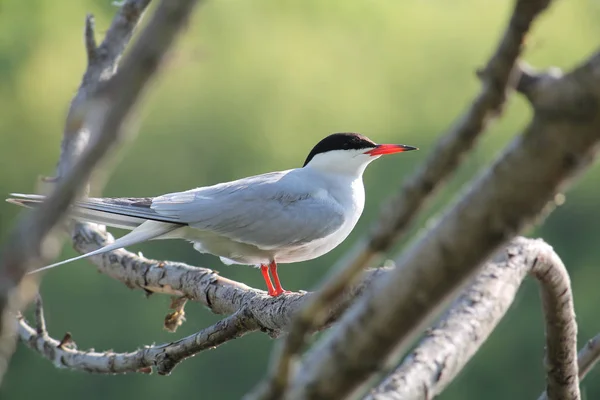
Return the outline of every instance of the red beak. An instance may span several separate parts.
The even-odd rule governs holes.
[[[418,150],[418,148],[411,146],[396,144],[381,144],[372,149],[367,151],[363,154],[367,154],[371,156],[377,156],[396,153],[410,151],[414,150]]]

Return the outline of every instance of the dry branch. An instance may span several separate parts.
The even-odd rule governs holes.
[[[337,398],[349,396],[372,374],[397,358],[424,325],[428,323],[438,308],[451,298],[478,269],[479,265],[500,246],[530,225],[556,193],[592,161],[600,138],[600,52],[570,73],[557,78],[542,80],[532,88],[534,112],[533,120],[525,132],[514,141],[494,164],[475,182],[458,203],[429,230],[421,235],[397,262],[398,268],[383,280],[379,280],[342,318],[334,335],[329,335],[309,352],[294,379],[289,398]]]
[[[58,368],[66,368],[93,373],[114,374],[133,372],[150,373],[154,367],[160,375],[169,375],[175,366],[185,359],[205,350],[214,348],[229,340],[235,339],[258,329],[253,320],[243,309],[207,328],[199,332],[171,343],[148,346],[130,353],[98,352],[91,350],[78,350],[69,333],[65,336],[66,340],[59,341],[50,337],[46,329],[41,301],[37,301],[36,306],[36,329],[32,328],[23,317],[19,317],[19,335],[25,344],[49,360]]]
[[[261,309],[282,309],[293,315],[294,309],[289,307],[280,307],[286,303],[272,303],[270,297],[262,295],[253,302],[239,308],[233,315],[202,331],[172,343],[155,346],[147,346],[134,352],[124,353],[82,351],[75,348],[71,337],[67,336],[69,344],[65,346],[60,341],[50,338],[46,330],[40,301],[36,304],[36,329],[29,326],[25,320],[21,319],[19,329],[22,340],[30,347],[59,367],[99,373],[151,372],[155,367],[159,374],[168,374],[179,362],[202,351],[256,330],[265,329],[254,316]],[[558,275],[553,271],[544,275],[548,277],[562,276],[560,260],[548,255],[553,250],[541,241],[520,238],[513,241],[508,249],[504,250],[498,258],[489,264],[462,301],[456,302],[459,308],[476,301],[480,302],[479,306],[467,305],[468,325],[477,331],[465,331],[465,312],[453,307],[449,313],[450,317],[442,325],[455,328],[451,336],[464,339],[448,344],[442,342],[442,338],[450,336],[448,332],[443,332],[444,327],[438,326],[430,336],[437,338],[433,344],[434,348],[426,351],[427,343],[419,346],[419,353],[435,354],[439,357],[428,361],[435,364],[442,355],[448,367],[442,371],[434,371],[433,376],[445,376],[444,384],[451,379],[485,339],[508,307],[525,273],[531,269],[543,272],[544,263],[535,261],[542,259],[555,260],[553,266],[559,270]],[[410,359],[406,363],[411,385],[404,386],[404,392],[412,388],[422,388],[421,382],[414,379],[422,369],[423,357],[420,357],[421,365],[410,365]],[[391,269],[380,269],[367,272],[363,283],[355,290],[361,290],[371,282],[374,277],[390,274]],[[429,386],[429,393],[442,388],[440,381],[436,386]],[[572,313],[572,303],[568,297],[564,304]],[[329,323],[336,319],[340,312],[332,312]],[[175,267],[167,262],[162,268],[168,271]],[[201,268],[187,267],[190,275]],[[495,302],[500,293],[505,301]],[[472,315],[480,316],[488,322],[484,323]],[[180,307],[182,301],[178,299],[174,307]],[[475,343],[469,342],[474,336],[479,338]],[[424,375],[419,378],[425,380],[432,377]],[[357,293],[348,293],[350,298]],[[480,311],[474,311],[474,307],[479,307]],[[491,308],[495,312],[488,315]]]
[[[398,194],[388,202],[370,235],[349,252],[349,256],[341,260],[333,269],[336,273],[328,279],[294,321],[295,326],[278,351],[279,355],[272,366],[270,376],[267,380],[257,387],[255,397],[263,399],[278,399],[286,386],[295,356],[302,348],[306,334],[325,316],[321,312],[330,308],[337,298],[357,277],[366,266],[371,266],[400,239],[425,203],[459,165],[463,157],[472,147],[479,136],[493,118],[500,114],[508,93],[512,89],[515,79],[515,64],[521,52],[524,39],[532,22],[549,4],[550,0],[539,0],[535,1],[519,0],[516,4],[508,26],[495,51],[485,67],[479,74],[482,81],[482,87],[480,92],[464,115],[438,143],[420,169],[403,184]]]
[[[100,85],[112,77],[116,72],[118,63],[125,48],[129,43],[135,28],[151,0],[127,0],[122,6],[114,18],[100,46],[96,45],[94,19],[92,15],[88,15],[85,21],[84,40],[87,56],[87,67],[77,92],[70,105],[66,120],[61,147],[61,153],[57,168],[55,181],[64,177],[83,153],[89,142],[90,138],[90,131],[82,125],[84,115],[86,111],[86,103],[94,94]]]
[[[580,383],[596,364],[600,359],[600,334],[587,341],[585,346],[580,350],[577,356],[578,372],[578,379]],[[548,400],[548,395],[546,391],[537,399],[540,400]]]
[[[130,287],[143,289],[151,292],[175,295],[202,303],[218,314],[233,314],[227,318],[206,329],[175,342],[156,346],[147,346],[134,352],[124,353],[79,351],[72,347],[59,346],[59,341],[39,332],[21,318],[19,322],[19,334],[23,342],[59,367],[98,373],[150,372],[149,368],[155,367],[159,374],[168,374],[179,362],[202,351],[256,330],[260,330],[272,336],[276,336],[289,329],[292,318],[309,294],[295,294],[273,298],[260,291],[221,277],[211,270],[178,263],[152,261],[122,249],[107,255],[94,257],[92,261],[98,265],[100,271],[108,273],[112,277],[123,282]],[[319,329],[325,328],[338,318],[351,301],[368,287],[374,279],[391,271],[386,268],[366,271],[360,284],[348,291],[345,297],[329,313],[327,319]],[[95,247],[111,240],[109,234],[101,234],[98,229],[90,224],[83,224],[74,241],[79,244],[87,240],[87,245]],[[43,315],[40,305],[35,314]],[[43,321],[43,316],[35,320]]]
[[[564,377],[571,377],[569,384],[562,385],[557,382],[554,374],[549,374],[550,384],[554,389],[555,398],[577,398],[575,393],[568,392],[577,390],[576,342],[575,321],[572,295],[566,269],[552,248],[540,240],[517,238],[510,243],[508,247],[497,254],[483,269],[471,285],[453,304],[437,324],[426,332],[425,336],[398,368],[367,396],[367,400],[400,400],[432,398],[441,393],[463,368],[489,336],[509,308],[525,276],[529,273],[540,280],[546,312],[546,320],[552,320],[552,315],[559,315],[568,323],[547,325],[547,346],[549,365],[553,365]],[[562,352],[552,351],[558,342],[562,346]],[[549,297],[560,301],[549,301]],[[557,336],[564,340],[557,340]]]
[[[151,260],[123,249],[89,258],[101,272],[131,288],[141,289],[149,292],[184,297],[192,301],[199,302],[210,309],[213,313],[230,315],[244,308],[251,314],[262,331],[268,332],[271,336],[276,337],[289,329],[293,317],[312,294],[291,293],[285,296],[271,297],[263,290],[254,289],[244,284],[223,277],[211,269],[192,266],[183,263]],[[84,253],[111,243],[113,238],[93,224],[82,224],[73,237],[73,241],[78,251]],[[363,292],[370,283],[388,269],[373,269],[365,272],[360,283],[347,291],[345,296],[329,310],[327,318],[323,325],[317,326],[318,330],[337,318],[356,296]]]
[[[600,333],[587,342],[585,346],[580,350],[577,356],[578,370],[578,377],[580,383],[591,370],[600,359]],[[545,390],[537,400],[548,400],[548,395]]]
[[[1,253],[0,266],[0,380],[4,374],[8,362],[14,350],[14,313],[19,310],[28,302],[35,291],[33,280],[29,280],[29,284],[24,286],[21,282],[27,270],[40,265],[49,254],[43,254],[53,249],[48,246],[48,237],[53,228],[58,224],[77,193],[84,184],[95,165],[104,155],[114,139],[110,131],[96,131],[94,136],[95,142],[86,155],[82,159],[71,157],[74,153],[73,149],[81,149],[89,140],[91,132],[81,135],[75,133],[81,129],[89,114],[100,111],[98,106],[91,106],[85,110],[76,110],[74,101],[69,113],[62,150],[63,155],[57,169],[57,176],[61,178],[57,187],[41,207],[24,216],[9,237]],[[145,0],[131,0],[124,3],[111,26],[101,47],[114,49],[123,48],[128,42],[137,23],[149,1]],[[98,80],[105,69],[115,65],[117,60],[109,51],[99,64]],[[88,17],[86,27],[86,36],[93,36],[92,20]],[[87,99],[90,92],[79,90],[80,94]],[[89,46],[93,43],[88,38],[85,43]],[[66,138],[69,134],[77,139]],[[120,104],[128,109],[128,104]]]
[[[578,356],[579,379],[582,380],[600,359],[600,333],[593,338],[589,340],[583,348],[579,351]]]
[[[392,220],[389,214],[368,243],[359,248],[359,255],[344,276],[315,300],[312,294],[296,294],[272,298],[257,290],[219,276],[214,271],[171,262],[156,262],[121,249],[92,259],[101,271],[131,287],[178,296],[182,301],[175,308],[182,312],[185,299],[202,302],[215,313],[232,315],[212,326],[174,343],[147,347],[131,353],[102,353],[77,351],[69,335],[59,342],[46,333],[40,301],[36,315],[37,329],[31,328],[23,318],[19,319],[19,333],[26,343],[59,366],[104,373],[147,372],[153,367],[167,375],[178,362],[207,348],[256,330],[262,330],[274,336],[289,330],[294,317],[309,299],[308,318],[300,318],[295,341],[285,354],[283,368],[273,375],[275,385],[266,385],[266,397],[278,396],[286,384],[293,354],[299,350],[306,334],[337,319],[353,298],[374,280],[377,290],[368,292],[343,320],[334,334],[311,351],[292,383],[290,398],[338,398],[350,393],[394,351],[400,350],[433,312],[433,306],[443,304],[475,271],[475,266],[521,229],[535,216],[561,184],[578,169],[589,162],[592,148],[599,139],[600,55],[568,76],[539,77],[526,72],[517,87],[526,94],[536,109],[534,121],[527,131],[449,214],[405,255],[396,271],[375,270],[366,273],[367,280],[355,288],[333,307],[329,307],[363,268],[377,258],[405,229],[421,205],[459,161],[491,118],[501,110],[524,35],[533,19],[550,1],[517,1],[515,13],[497,51],[482,74],[483,90],[465,116],[439,145],[425,166],[405,186],[406,192],[392,203],[400,210]],[[74,181],[85,182],[85,175],[70,166],[76,165],[91,169],[97,160],[86,147],[90,137],[96,148],[106,151],[111,142],[101,143],[102,132],[112,132],[111,141],[117,139],[127,113],[157,65],[195,1],[164,1],[116,76],[103,85],[98,84],[115,72],[116,62],[124,47],[95,45],[92,19],[88,17],[85,34],[89,65],[93,65],[106,51],[115,56],[97,75],[87,72],[69,113],[57,176],[64,182]],[[579,395],[572,392],[573,381],[561,382],[564,377],[573,377],[572,358],[564,357],[559,348],[549,346],[549,393],[567,393],[574,398]],[[99,226],[78,223],[72,236],[77,251],[88,252],[104,245],[112,239]],[[558,315],[548,319],[549,340],[565,340],[572,349],[574,329],[569,320]],[[565,304],[543,291],[549,312]],[[75,194],[73,188],[59,205],[66,205]],[[124,85],[133,85],[121,99],[119,92]],[[542,146],[551,150],[540,155],[534,151]],[[175,327],[182,316],[178,314],[174,318]],[[132,84],[125,76],[135,76]],[[350,347],[356,354],[343,352]],[[314,317],[322,308],[328,311]]]

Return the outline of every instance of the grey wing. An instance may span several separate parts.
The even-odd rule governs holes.
[[[287,176],[285,172],[270,174],[164,196],[154,199],[152,207],[157,213],[186,223],[195,228],[216,233],[237,241],[255,245],[265,250],[293,245],[301,245],[328,236],[340,228],[344,221],[343,209],[336,201],[325,196],[316,196],[308,190],[303,190],[303,182],[299,182],[292,176]]]
[[[162,215],[151,209],[152,198],[84,198],[75,202],[70,211],[70,216],[81,221],[92,222],[125,229],[132,229],[136,228],[148,220],[178,224],[182,224],[176,216],[170,217]],[[7,200],[18,205],[29,207],[34,207],[40,204],[44,200],[45,196],[12,193],[14,197]]]
[[[159,214],[151,208],[153,198],[88,198],[75,202],[75,215],[79,214],[90,217],[89,219],[93,220],[97,217],[100,223],[103,216],[112,215],[116,218],[125,220],[127,219],[144,221],[145,220],[153,220],[162,222],[181,223],[176,216],[170,217]]]

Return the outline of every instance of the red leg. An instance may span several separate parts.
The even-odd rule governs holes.
[[[275,289],[274,296],[278,296],[284,293],[290,293],[292,292],[283,289],[280,282],[277,271],[277,265],[275,261],[272,261],[270,265],[269,264],[269,269],[273,279],[275,285]]]
[[[267,265],[262,264],[260,267],[261,268],[261,272],[266,284],[268,290],[268,294],[271,296],[276,296],[278,295],[275,289],[274,288],[270,278],[268,269]]]

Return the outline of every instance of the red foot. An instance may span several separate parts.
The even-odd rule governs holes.
[[[261,265],[261,272],[264,279],[267,287],[268,293],[271,296],[275,296],[277,295],[270,278],[268,268],[266,265]]]
[[[261,265],[261,272],[266,283],[269,296],[275,297],[279,296],[283,294],[292,293],[291,291],[285,290],[282,288],[277,272],[277,265],[275,261],[272,261],[268,268],[267,265]],[[269,272],[272,274],[273,280],[275,284],[274,287],[270,279]]]
[[[288,290],[283,290],[283,289],[280,291],[275,290],[274,292],[268,294],[271,295],[269,296],[275,297],[279,296],[283,294],[287,294],[292,293],[292,292]]]

